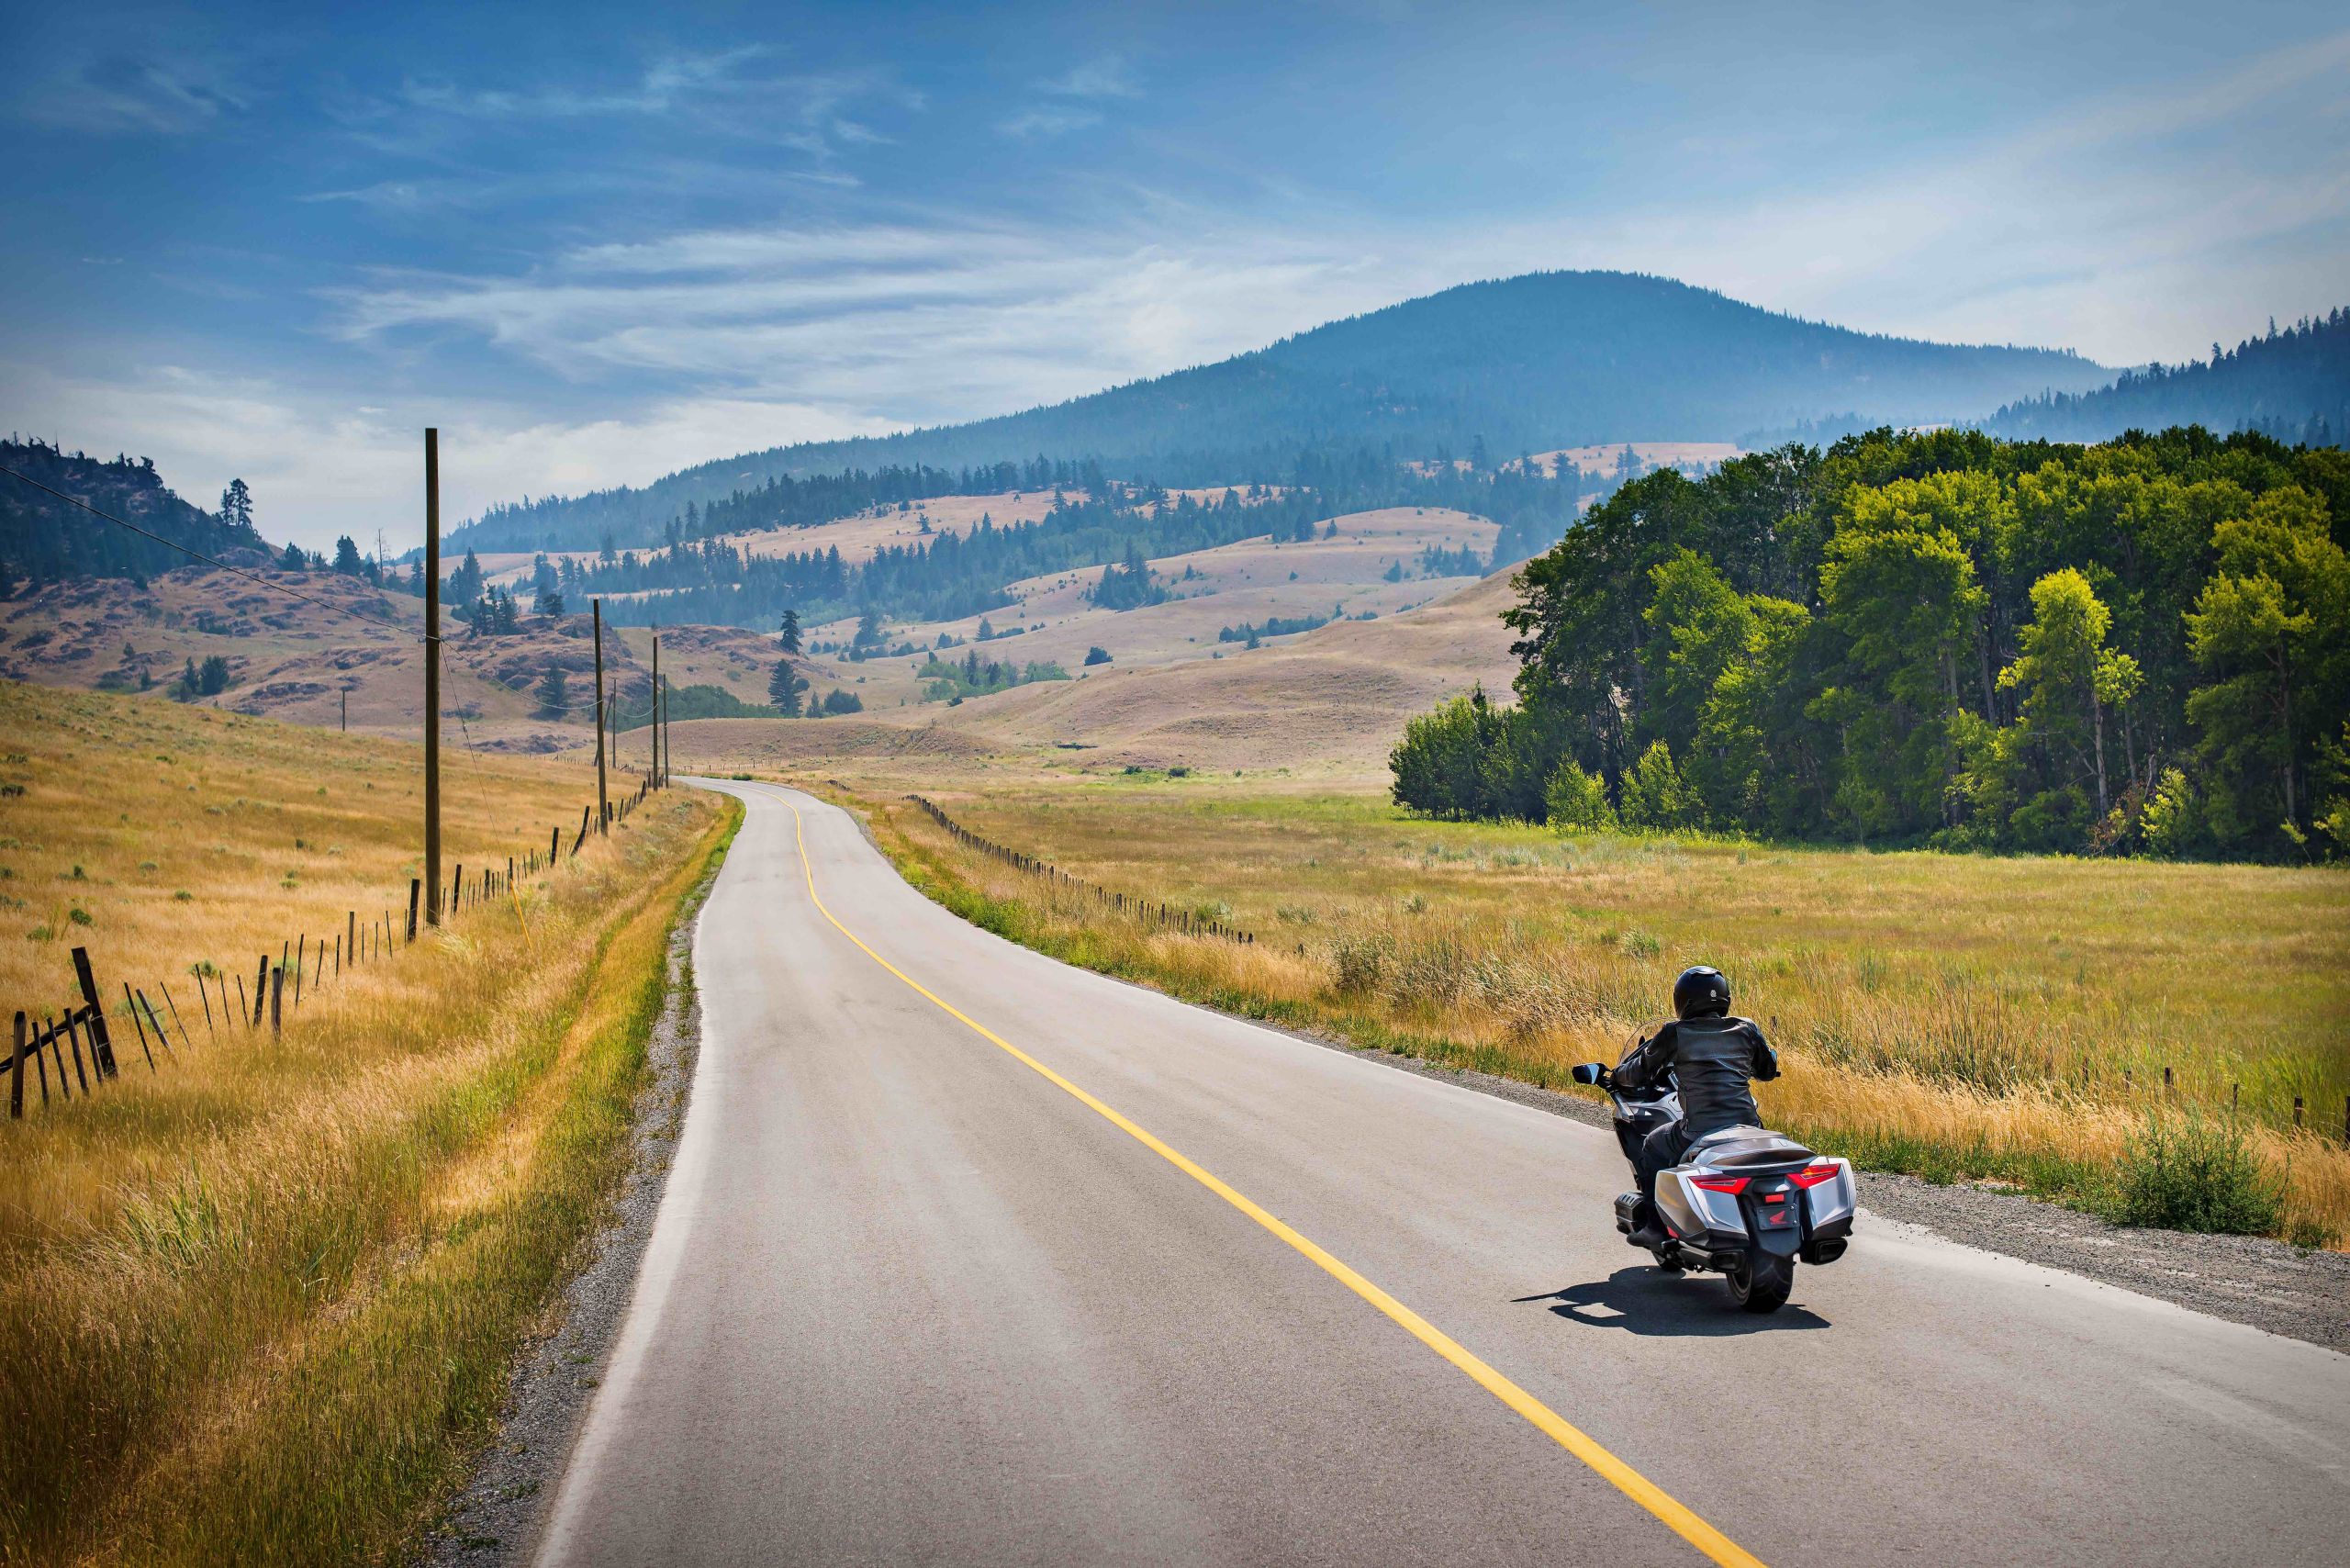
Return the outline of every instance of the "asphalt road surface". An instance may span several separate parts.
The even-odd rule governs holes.
[[[548,1517],[539,1554],[548,1563],[2342,1563],[2350,1548],[2350,1358],[2043,1269],[1868,1223],[1839,1264],[1798,1271],[1794,1303],[1767,1319],[1735,1312],[1718,1277],[1662,1278],[1615,1234],[1608,1206],[1627,1174],[1605,1132],[1201,1011],[1058,964],[977,930],[906,887],[842,811],[776,788],[732,785],[749,812],[698,929],[704,1035],[690,1110],[630,1313]]]

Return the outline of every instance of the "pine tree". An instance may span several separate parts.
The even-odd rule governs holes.
[[[220,512],[222,523],[234,532],[249,534],[253,532],[252,496],[249,487],[241,476],[233,479],[221,497]]]
[[[808,684],[799,677],[788,658],[777,662],[768,684],[769,703],[783,717],[799,717],[801,711],[801,695]]]
[[[802,652],[802,635],[800,617],[797,610],[787,608],[782,611],[778,637],[778,647],[786,655],[797,655]]]
[[[535,689],[542,717],[551,719],[561,717],[569,705],[567,675],[562,665],[551,665]]]

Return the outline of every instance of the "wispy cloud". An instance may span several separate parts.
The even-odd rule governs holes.
[[[1112,53],[1080,63],[1061,75],[1036,83],[1036,90],[1048,95],[1081,98],[1129,98],[1141,96],[1140,87],[1134,81],[1124,58]]]
[[[1043,106],[1021,111],[997,122],[997,129],[1002,134],[1018,139],[1062,134],[1100,125],[1103,117],[1097,110],[1057,106]]]
[[[166,59],[109,53],[64,66],[29,87],[15,99],[18,114],[34,123],[82,132],[185,134],[206,129],[249,108],[251,97],[226,63],[194,53]]]
[[[1020,140],[1060,135],[1101,125],[1105,118],[1101,108],[1092,106],[1109,100],[1139,98],[1142,95],[1122,57],[1112,53],[1081,62],[1062,74],[1033,83],[1032,90],[1049,101],[1028,106],[996,121],[998,133]]]

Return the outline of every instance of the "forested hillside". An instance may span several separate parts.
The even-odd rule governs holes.
[[[250,498],[239,482],[224,498],[222,514],[207,513],[166,488],[150,459],[121,457],[106,462],[40,442],[0,442],[0,464],[149,531],[212,556],[238,548],[267,549],[252,521]],[[142,577],[188,565],[186,556],[162,544],[91,517],[86,511],[12,477],[0,475],[0,597],[69,577]]]
[[[1128,487],[1103,479],[1098,464],[1034,465],[1025,476],[1090,486],[1060,496],[1042,521],[1002,525],[986,520],[976,529],[881,548],[864,563],[846,563],[836,546],[760,554],[722,537],[751,527],[775,505],[792,505],[807,487],[786,479],[699,508],[672,521],[665,548],[650,551],[604,549],[597,558],[544,563],[540,587],[576,604],[584,595],[607,596],[606,618],[627,624],[704,623],[767,628],[789,608],[812,622],[869,610],[894,621],[951,620],[1008,606],[1010,583],[1067,569],[1214,548],[1246,538],[1303,539],[1326,519],[1384,507],[1414,506],[1474,513],[1501,526],[1492,558],[1455,563],[1472,574],[1523,558],[1560,538],[1585,497],[1605,493],[1615,478],[1583,475],[1571,464],[1422,471],[1366,452],[1297,454],[1279,487],[1241,486],[1202,499],[1153,486]],[[923,484],[938,471],[886,470],[850,477],[878,494]],[[462,564],[451,579],[450,601],[464,616],[481,584]]]
[[[845,471],[980,467],[1010,462],[1096,460],[1111,476],[1181,487],[1278,480],[1302,446],[1368,447],[1401,459],[1446,452],[1467,458],[1481,442],[1494,456],[1632,439],[1731,440],[1741,431],[1859,411],[1869,420],[1905,423],[1975,419],[2019,398],[2089,389],[2109,379],[2106,370],[2070,353],[2004,347],[1961,347],[1865,334],[1767,311],[1667,279],[1617,273],[1541,273],[1460,287],[1316,329],[1251,353],[1018,414],[902,435],[778,448],[699,465],[645,487],[495,510],[453,540],[478,549],[595,549],[608,533],[621,545],[652,543],[684,510],[764,487],[771,477]]]
[[[2188,428],[2094,447],[2006,442],[1979,432],[1870,435],[1743,458],[1695,483],[1667,470],[1627,485],[1519,576],[1517,707],[1462,700],[1413,722],[1393,756],[1395,800],[1428,812],[1988,848],[2290,857],[2350,852],[2350,454]]]
[[[2229,352],[2214,342],[2210,361],[2124,372],[2110,387],[2077,394],[2056,392],[2003,408],[1986,422],[1988,429],[2012,439],[2103,441],[2131,431],[2194,424],[2222,431],[2254,430],[2292,444],[2350,446],[2350,309],[2338,308],[2329,315],[2246,340]]]

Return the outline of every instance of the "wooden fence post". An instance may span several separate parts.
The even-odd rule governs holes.
[[[63,1102],[70,1103],[73,1097],[71,1082],[66,1070],[63,1048],[60,1043],[53,1017],[47,1019],[45,1034],[50,1054],[54,1059],[57,1071],[59,1094]]]
[[[306,966],[307,946],[307,934],[303,934],[297,945],[295,966],[295,1001],[297,1005],[301,998],[302,981]]]
[[[407,928],[407,940],[412,944],[416,938],[418,913],[421,883],[420,879],[412,878]]]
[[[142,989],[136,992],[138,1004],[143,1009],[148,1022],[153,1025],[158,1041],[165,1046],[168,1056],[175,1060],[176,1053],[168,1038],[168,1035],[151,1002],[144,997]]]
[[[118,1076],[118,1069],[109,1029],[104,1015],[86,948],[75,947],[72,955],[78,984],[92,1018],[92,1054],[102,1078]]]
[[[241,973],[236,976],[239,1002],[239,1014],[241,1021],[247,1021],[249,1029],[252,1025],[250,1021],[251,1010],[246,1004],[245,990]],[[226,1001],[225,980],[223,983],[224,1005]]]
[[[285,975],[285,969],[282,963],[272,972],[270,1003],[270,1024],[274,1036],[282,1032],[282,1008]]]
[[[451,895],[450,909],[453,915],[460,906],[463,888],[464,867],[462,863],[457,863]]]
[[[269,961],[264,952],[260,958],[255,984],[252,1018],[252,1025],[257,1028],[263,1021],[264,1014],[269,969]]]
[[[174,1025],[182,1028],[183,1043],[187,1043],[189,1036],[176,1009],[176,1005],[168,990],[168,982],[159,981],[159,989],[166,998],[167,1005],[174,1016]]]
[[[207,1037],[212,1038],[217,1036],[212,1019],[212,1012],[209,1001],[209,992],[205,985],[203,976],[199,973],[196,977],[199,997],[204,1005],[207,1025]]]
[[[12,1119],[21,1119],[23,1114],[24,1061],[28,1038],[27,1014],[21,1010],[15,1012],[14,1036],[14,1049],[11,1060],[10,1083],[10,1114]]]
[[[78,1086],[84,1096],[90,1093],[90,1081],[84,1070],[80,1031],[75,1023],[75,1014],[69,1011],[66,1021],[69,1036],[73,1048],[73,1060]]]
[[[36,1026],[31,1041],[31,1048],[35,1066],[38,1071],[41,1103],[45,1110],[50,1103],[48,1066],[42,1052],[43,1047],[42,1037]]]
[[[126,981],[125,988],[126,1006],[132,1017],[142,1048],[151,1068],[151,1072],[156,1070],[151,1049],[148,1045],[145,1026],[140,1016],[138,1007],[132,998],[131,991]]]

